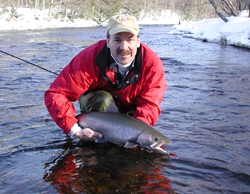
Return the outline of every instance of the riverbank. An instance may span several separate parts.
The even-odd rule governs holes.
[[[68,17],[64,18],[48,18],[48,10],[43,11],[35,9],[23,8],[18,8],[17,11],[16,17],[10,19],[10,11],[0,15],[0,23],[1,27],[0,30],[29,30],[40,29],[53,28],[57,28],[86,27],[92,27],[99,26],[97,23],[91,20],[79,19],[69,19]],[[179,16],[171,11],[162,11],[160,17],[153,14],[148,14],[148,16],[143,19],[138,20],[139,25],[174,25],[179,23]],[[106,26],[106,23],[102,24]],[[1,14],[1,7],[0,12]]]
[[[205,42],[213,42],[221,44],[226,44],[231,45],[248,48],[250,49],[250,18],[248,18],[248,11],[246,10],[240,13],[237,17],[228,17],[228,23],[223,22],[220,18],[216,18],[193,22],[184,23],[180,25],[174,25],[174,30],[169,33],[183,35],[183,36],[192,38],[199,39]]]
[[[178,16],[172,12],[168,11],[162,12],[161,16],[154,16],[153,14],[143,19],[138,21],[139,25],[174,25],[173,30],[169,33],[181,35],[192,38],[199,39],[205,42],[215,42],[221,44],[225,44],[248,48],[250,49],[250,18],[248,18],[248,11],[246,10],[240,13],[238,17],[229,17],[227,23],[223,22],[220,18],[215,18],[199,21],[183,22],[179,25],[180,20]],[[46,18],[47,14],[48,16],[47,10],[43,11],[25,8],[19,8],[17,11],[19,17],[9,20],[9,13],[3,14],[0,15],[0,30],[32,30],[36,29],[57,28],[87,27],[94,27],[99,25],[95,22],[90,20],[79,19],[69,20],[68,18],[50,19]]]

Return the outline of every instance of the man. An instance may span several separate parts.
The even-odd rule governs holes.
[[[99,138],[103,135],[88,128],[81,128],[78,123],[74,106],[71,102],[78,100],[82,112],[97,111],[103,112],[115,104],[121,113],[128,114],[152,126],[155,124],[160,114],[160,104],[163,98],[166,88],[163,65],[158,56],[148,47],[144,44],[140,42],[138,25],[133,17],[126,15],[117,15],[110,18],[107,28],[107,40],[101,40],[85,49],[75,56],[71,61],[61,72],[45,93],[45,104],[50,114],[59,127],[63,129],[66,134],[84,140],[94,141]]]

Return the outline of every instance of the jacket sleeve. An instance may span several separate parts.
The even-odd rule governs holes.
[[[70,131],[71,127],[78,121],[75,117],[76,112],[74,106],[72,102],[78,100],[81,94],[82,94],[93,87],[95,87],[93,84],[93,79],[96,79],[96,72],[95,65],[89,64],[95,60],[92,60],[93,56],[88,56],[87,52],[83,51],[73,58],[71,62],[64,68],[51,85],[49,89],[45,93],[44,98],[45,104],[51,116],[58,126],[63,129],[67,135]]]
[[[147,63],[148,64],[144,71],[143,75],[142,75],[144,80],[143,83],[140,95],[136,100],[136,110],[134,114],[134,117],[143,121],[152,126],[155,124],[161,112],[160,105],[164,96],[166,90],[167,84],[165,80],[164,74],[164,70],[162,62],[158,56],[155,56],[150,59],[146,59],[145,63]]]

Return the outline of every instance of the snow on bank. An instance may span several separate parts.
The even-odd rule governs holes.
[[[45,10],[43,11],[35,9],[23,8],[17,8],[17,16],[10,20],[10,12],[6,12],[5,14],[0,15],[0,30],[28,30],[48,28],[72,27],[90,27],[99,26],[96,22],[90,20],[78,19],[71,20],[67,18],[60,18],[56,19],[52,18],[53,17],[48,18],[49,10]],[[154,13],[148,14],[150,16],[137,22],[142,25],[145,24],[151,25],[149,24],[178,24],[180,18],[176,14],[170,11],[162,11],[160,16],[155,15]],[[0,14],[2,11],[0,7]]]
[[[84,20],[85,19],[80,19],[70,20],[67,18],[60,18],[56,19],[52,17],[48,18],[49,13],[49,10],[46,10],[42,11],[37,9],[23,8],[18,8],[17,11],[16,17],[13,17],[10,21],[10,12],[5,12],[4,14],[0,15],[0,30],[30,30],[39,29],[50,28],[71,27],[88,27],[97,26],[96,22]],[[0,12],[2,11],[0,7]]]
[[[242,47],[250,48],[250,18],[248,18],[248,11],[246,10],[240,13],[238,17],[229,17],[227,23],[223,22],[220,18],[209,19],[195,22],[190,22],[179,25],[174,25],[174,30],[169,33],[176,34],[182,34],[183,36],[203,40],[203,41],[214,42],[222,44],[227,44]]]
[[[216,18],[193,22],[184,22],[180,25],[174,25],[179,23],[179,16],[170,11],[165,11],[161,12],[161,16],[157,16],[153,13],[148,16],[142,20],[138,21],[139,25],[161,25],[174,24],[173,30],[169,33],[176,34],[180,34],[184,36],[210,42],[217,42],[217,43],[233,45],[243,47],[250,48],[250,18],[248,18],[248,11],[246,10],[240,13],[238,17],[229,17],[227,23],[223,22],[220,18]],[[0,30],[28,30],[49,28],[72,27],[90,27],[97,26],[97,23],[88,20],[80,19],[69,20],[68,18],[64,18],[54,19],[52,18],[48,19],[48,10],[43,11],[32,9],[24,8],[20,8],[17,10],[18,16],[11,20],[9,20],[10,16],[10,12],[0,15]],[[0,7],[0,13],[3,11]]]
[[[169,10],[168,10],[160,12],[162,13],[159,14],[161,15],[157,15],[153,13],[147,13],[147,16],[143,19],[139,19],[138,22],[139,25],[173,25],[178,24],[180,20],[178,15],[175,13]]]

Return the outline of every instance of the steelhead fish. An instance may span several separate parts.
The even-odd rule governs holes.
[[[90,112],[88,113],[81,114],[77,116],[79,125],[84,128],[87,127],[91,128],[91,129],[100,133],[103,135],[104,140],[127,148],[131,148],[139,146],[140,148],[144,148],[148,151],[153,152],[164,154],[169,154],[169,152],[161,148],[163,144],[172,142],[171,140],[149,125],[141,121],[130,116],[125,115],[120,113],[112,113]]]

